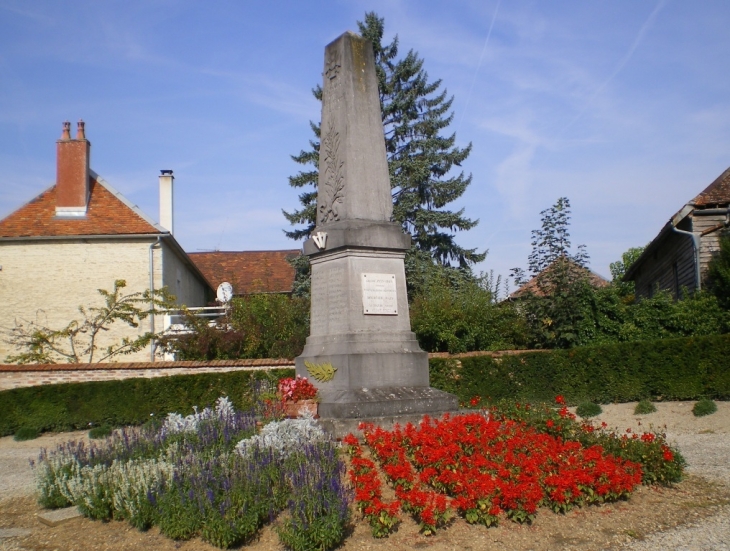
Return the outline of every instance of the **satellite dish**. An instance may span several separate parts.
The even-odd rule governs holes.
[[[217,291],[217,300],[224,304],[229,302],[233,296],[233,288],[231,284],[227,282],[223,282],[218,286]]]

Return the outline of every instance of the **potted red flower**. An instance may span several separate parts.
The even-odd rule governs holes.
[[[284,378],[279,380],[278,389],[287,417],[297,417],[306,412],[310,412],[313,416],[317,416],[317,396],[318,390],[307,378],[298,375],[294,378]]]

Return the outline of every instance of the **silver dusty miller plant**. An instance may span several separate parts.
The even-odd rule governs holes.
[[[269,449],[285,458],[293,452],[302,448],[303,444],[328,441],[328,436],[316,421],[311,413],[305,413],[299,418],[272,422],[264,426],[259,434],[247,439],[241,440],[236,446],[235,450],[244,457],[254,449]]]
[[[223,396],[218,398],[214,409],[206,408],[199,412],[197,410],[197,405],[193,407],[195,413],[184,417],[180,414],[176,413],[169,413],[166,418],[160,430],[162,436],[186,432],[192,433],[197,431],[200,422],[212,419],[217,419],[223,421],[230,421],[236,413],[233,405],[228,397]]]

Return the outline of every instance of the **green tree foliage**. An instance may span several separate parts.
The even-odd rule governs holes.
[[[541,228],[531,231],[531,241],[532,251],[528,257],[529,277],[536,277],[559,260],[570,260],[573,264],[586,268],[589,258],[584,245],[578,245],[576,253],[571,253],[571,246],[569,228],[571,214],[569,198],[565,197],[560,197],[555,204],[548,209],[541,211]],[[528,282],[528,274],[521,268],[513,268],[511,271],[516,285],[522,285]],[[564,272],[555,273],[555,276],[570,275],[578,275],[579,271],[570,271],[566,267]],[[537,283],[545,285],[551,285],[552,278],[541,278]],[[563,266],[568,266],[567,262]]]
[[[471,181],[471,176],[461,172],[452,176],[452,169],[459,167],[471,152],[471,144],[464,148],[455,147],[455,133],[445,137],[442,133],[453,121],[453,113],[449,113],[453,100],[441,86],[441,80],[430,82],[423,67],[424,61],[412,50],[399,60],[397,35],[389,44],[383,44],[384,20],[372,12],[367,12],[364,22],[358,22],[360,33],[373,43],[389,169],[394,203],[393,217],[413,236],[415,249],[426,252],[436,261],[444,265],[452,262],[463,268],[484,260],[486,253],[478,253],[476,249],[466,249],[456,244],[453,232],[472,229],[479,221],[466,218],[463,209],[455,212],[444,208],[450,203],[462,196]],[[307,167],[289,179],[290,186],[305,189],[299,196],[301,209],[283,213],[291,225],[305,225],[284,233],[295,241],[307,237],[315,227],[320,125],[310,122],[315,136],[310,142],[310,149],[292,157],[294,161]],[[318,86],[313,89],[313,95],[321,102],[323,90]]]
[[[715,335],[727,332],[728,316],[720,307],[716,298],[708,292],[687,293],[683,300],[675,300],[670,291],[660,291],[650,298],[645,298],[636,302],[628,302],[619,287],[612,285],[607,287],[595,290],[587,297],[586,314],[579,327],[579,344],[603,344],[634,341],[663,339],[687,336],[698,336]]]
[[[126,286],[126,280],[115,280],[112,292],[102,289],[97,289],[104,301],[103,306],[79,307],[80,319],[71,321],[62,329],[54,329],[33,321],[16,321],[14,327],[6,331],[5,341],[12,345],[19,353],[6,357],[4,362],[23,364],[68,362],[73,363],[84,363],[101,362],[139,351],[152,343],[161,333],[146,332],[136,337],[124,337],[119,341],[101,348],[98,339],[117,324],[137,328],[141,322],[151,315],[162,313],[173,307],[175,297],[169,294],[166,288],[151,292],[147,290],[123,295],[122,291]]]
[[[635,283],[632,281],[624,282],[623,278],[631,266],[641,255],[646,247],[632,247],[622,254],[622,259],[610,264],[610,269],[612,277],[612,282],[621,292],[621,294],[632,299],[635,291]]]
[[[191,332],[180,335],[168,335],[159,342],[166,352],[175,354],[178,360],[207,360],[253,358],[292,358],[300,354],[309,333],[309,301],[307,297],[291,297],[279,294],[253,294],[233,299],[228,314],[211,324],[208,319],[196,317],[192,312],[187,312],[184,323]]]
[[[522,292],[518,291],[519,308],[523,312],[530,331],[529,340],[532,346],[538,348],[569,348],[579,343],[578,325],[585,316],[586,301],[592,290],[590,274],[586,267],[589,258],[584,245],[579,245],[575,253],[571,252],[571,246],[569,228],[571,211],[569,199],[561,196],[553,206],[541,212],[541,228],[532,231],[532,251],[528,257],[529,273],[532,278],[532,285],[524,287]],[[517,285],[524,285],[529,281],[523,268],[514,268],[511,273]]]
[[[410,307],[411,325],[422,348],[427,351],[457,353],[480,350],[499,350],[520,348],[525,345],[525,324],[511,303],[505,302],[497,304],[494,299],[494,285],[489,277],[474,278],[469,276],[460,277],[455,273],[447,274],[442,271],[433,273],[414,296]]]
[[[730,234],[725,234],[720,239],[720,248],[718,252],[709,263],[708,272],[709,289],[717,299],[722,308],[726,310],[730,310]]]
[[[728,315],[724,313],[716,296],[707,292],[685,294],[684,300],[676,301],[671,293],[663,291],[640,301],[634,301],[633,285],[621,281],[627,270],[643,251],[640,247],[630,249],[623,254],[621,260],[610,264],[613,280],[609,286],[596,286],[589,271],[585,268],[588,257],[584,247],[578,247],[576,253],[571,252],[569,229],[570,205],[567,198],[560,198],[551,208],[543,211],[541,228],[532,232],[532,252],[529,257],[529,274],[535,278],[522,292],[517,293],[516,306],[524,318],[528,329],[527,341],[530,348],[569,348],[588,345],[719,334],[728,331]],[[527,279],[525,272],[519,268],[512,271],[517,283],[524,284]]]

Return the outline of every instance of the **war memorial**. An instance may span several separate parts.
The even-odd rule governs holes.
[[[319,414],[322,419],[396,418],[406,416],[436,415],[459,408],[456,396],[430,387],[427,353],[421,350],[410,326],[404,264],[405,252],[411,247],[411,239],[392,218],[392,199],[372,44],[357,34],[346,32],[327,46],[325,51],[316,229],[304,245],[304,254],[309,255],[311,266],[311,330],[302,354],[296,360],[296,374],[311,378],[309,367],[326,365],[335,373],[330,380],[317,382],[320,392]]]

